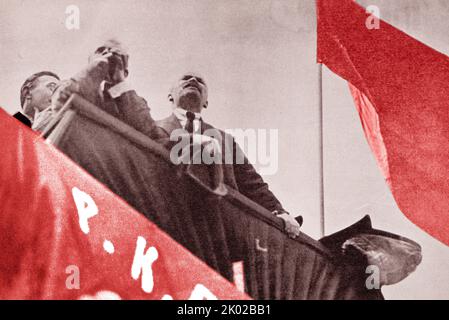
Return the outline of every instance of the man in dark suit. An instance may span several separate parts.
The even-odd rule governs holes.
[[[203,78],[197,74],[193,73],[185,73],[172,88],[169,95],[169,99],[173,104],[173,113],[167,118],[156,122],[155,126],[152,132],[152,138],[161,141],[166,141],[175,140],[170,138],[177,129],[183,129],[189,134],[204,137],[203,133],[208,132],[213,134],[207,134],[206,138],[211,136],[219,138],[218,144],[220,147],[223,158],[223,168],[224,182],[238,191],[250,199],[254,201],[284,220],[287,233],[292,237],[296,237],[299,233],[300,224],[284,209],[279,201],[269,189],[268,185],[256,171],[232,136],[221,130],[217,129],[203,121],[201,111],[208,106],[208,88]],[[231,152],[232,156],[231,163],[224,159],[226,156],[226,152]]]

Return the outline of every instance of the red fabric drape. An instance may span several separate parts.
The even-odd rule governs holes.
[[[318,60],[351,84],[351,89],[363,126],[367,139],[388,183],[399,208],[408,218],[422,229],[449,246],[449,99],[449,58],[381,20],[378,29],[366,27],[372,17],[360,6],[351,0],[317,0],[318,24]]]
[[[163,232],[53,147],[49,146],[33,132],[0,110],[2,156],[0,160],[0,299],[74,299],[87,298],[156,299],[169,298],[178,299],[199,298],[240,299],[248,297],[237,291],[235,287],[174,241]]]

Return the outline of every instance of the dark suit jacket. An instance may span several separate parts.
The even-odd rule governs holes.
[[[136,91],[132,90],[126,92],[114,99],[110,95],[106,94],[100,106],[104,110],[141,132],[149,136],[152,134],[155,122],[150,114],[150,109],[145,99],[137,95]]]
[[[13,116],[15,118],[26,126],[29,127],[31,127],[31,122],[25,115],[20,112],[16,112]]]
[[[284,211],[279,201],[269,189],[268,185],[263,180],[261,176],[256,171],[232,136],[202,121],[202,130],[216,130],[217,134],[214,134],[214,137],[221,136],[222,150],[232,150],[234,157],[234,161],[237,156],[241,156],[244,160],[242,164],[223,164],[224,182],[252,200],[271,211],[277,210]],[[152,138],[163,142],[168,141],[171,134],[175,129],[182,129],[181,124],[174,114],[162,120],[156,121],[151,136]],[[171,145],[163,143],[167,146]]]
[[[134,90],[128,91],[124,93],[115,99],[111,97],[107,90],[101,91],[101,84],[105,78],[109,68],[107,63],[99,63],[94,65],[90,65],[68,80],[61,81],[62,87],[71,88],[71,92],[76,92],[85,99],[117,118],[145,134],[150,136],[154,125],[154,121],[150,114],[150,109],[145,99],[141,98]],[[55,112],[51,111],[46,118],[41,120],[41,124],[36,123],[32,127],[41,132],[55,115]],[[59,87],[54,94],[58,94]]]

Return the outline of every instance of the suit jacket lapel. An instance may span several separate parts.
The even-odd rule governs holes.
[[[173,114],[170,115],[170,116],[162,120],[158,121],[158,126],[165,130],[168,135],[169,137],[173,131],[177,129],[182,129],[182,127],[179,121],[175,115]]]

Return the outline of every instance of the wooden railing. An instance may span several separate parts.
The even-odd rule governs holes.
[[[381,290],[368,290],[365,286],[363,267],[349,264],[339,256],[333,254],[319,242],[303,233],[296,239],[289,238],[283,231],[283,221],[261,206],[220,181],[209,181],[204,173],[212,166],[200,166],[176,165],[171,162],[169,152],[161,145],[78,96],[74,94],[45,130],[43,136],[105,185],[165,231],[173,238],[229,280],[234,281],[233,264],[241,261],[244,267],[245,291],[255,299],[378,299],[382,298]]]

